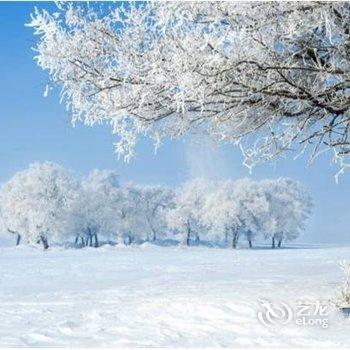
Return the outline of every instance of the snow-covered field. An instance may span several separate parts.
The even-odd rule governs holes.
[[[293,306],[298,299],[324,300],[332,297],[336,286],[343,277],[337,262],[350,258],[350,248],[283,249],[274,251],[267,249],[242,250],[172,247],[145,246],[137,247],[110,247],[62,250],[57,248],[46,251],[30,247],[0,248],[0,346],[115,346],[146,347],[167,346],[172,347],[245,346],[350,346],[350,323],[337,313],[331,313],[328,329],[317,326],[301,326],[291,322],[287,325],[264,326],[257,320],[257,311],[261,309],[256,299],[266,298],[273,302],[283,301]]]

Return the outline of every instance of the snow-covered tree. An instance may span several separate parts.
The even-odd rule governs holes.
[[[3,221],[6,228],[9,232],[14,233],[31,243],[41,242],[46,250],[49,246],[49,240],[58,239],[63,233],[62,229],[65,225],[66,216],[77,196],[78,183],[72,174],[61,166],[48,162],[31,164],[28,169],[18,172],[6,183],[1,188],[0,196],[1,210]]]
[[[106,121],[112,124],[113,130],[120,137],[117,152],[130,156],[139,134],[147,134],[158,140],[165,136],[179,136],[193,129],[207,132],[220,141],[240,142],[243,147],[247,165],[251,166],[261,159],[269,159],[289,149],[296,142],[306,145],[314,144],[313,157],[323,148],[333,150],[337,161],[345,168],[345,159],[350,153],[349,133],[350,45],[350,3],[346,2],[147,2],[142,4],[112,5],[109,11],[102,11],[80,3],[62,5],[51,14],[44,10],[34,12],[30,25],[39,39],[36,58],[40,67],[48,71],[52,80],[63,88],[63,96],[72,112],[74,121],[82,120],[89,125]],[[250,143],[250,134],[254,134],[254,142]]]
[[[20,234],[16,232],[11,230],[6,224],[5,226],[4,220],[2,216],[1,209],[1,202],[0,204],[0,236],[10,234],[14,235],[16,240],[16,245],[18,246],[20,243],[22,238]]]
[[[211,234],[215,237],[220,238],[224,237],[225,242],[227,243],[230,235],[232,239],[232,247],[235,248],[238,241],[238,230],[241,225],[239,207],[238,203],[234,194],[235,184],[233,181],[225,181],[217,186],[214,191],[211,191],[207,196],[202,213],[202,220],[205,226],[209,227]]]
[[[136,241],[145,239],[148,234],[148,230],[146,227],[145,217],[143,214],[142,189],[141,187],[132,183],[128,183],[127,185],[122,187],[119,193],[120,197],[117,215],[118,221],[118,232],[119,240],[125,244],[130,244]]]
[[[82,189],[80,197],[75,206],[71,220],[73,230],[77,233],[76,240],[77,243],[98,246],[98,236],[101,235],[107,237],[113,238],[117,237],[119,241],[129,244],[136,241],[149,240],[154,240],[159,235],[166,231],[165,214],[171,201],[172,195],[171,191],[160,186],[142,186],[130,183],[124,186],[119,186],[118,176],[115,172],[105,170],[101,171],[95,170],[82,183]]]
[[[262,187],[261,188],[260,183],[246,178],[235,181],[234,192],[233,196],[234,196],[237,202],[239,210],[239,217],[241,224],[239,228],[239,233],[244,235],[248,242],[250,247],[252,247],[252,243],[256,235],[262,232],[264,223],[268,214],[269,207],[267,199]]]
[[[86,245],[99,247],[99,236],[103,235],[109,237],[116,234],[118,223],[117,213],[120,203],[120,190],[117,172],[107,170],[94,170],[83,180],[80,192],[71,214],[71,228],[76,234],[76,244]]]
[[[266,238],[270,238],[272,242],[272,248],[279,247],[281,246],[283,240],[289,241],[298,237],[301,231],[305,229],[305,225],[306,221],[310,215],[313,208],[312,199],[308,191],[299,184],[299,183],[287,178],[281,178],[276,180],[264,180],[261,185],[264,189],[269,206],[268,216],[265,219],[263,223],[263,230]]]
[[[162,236],[166,235],[167,231],[166,215],[169,210],[173,207],[174,196],[174,192],[170,189],[160,186],[143,186],[141,189],[141,206],[139,215],[141,215],[144,217],[145,225],[145,229],[147,232],[147,240],[153,241]]]
[[[187,182],[180,187],[177,191],[174,199],[175,207],[167,212],[167,221],[170,228],[183,235],[183,240],[186,245],[190,245],[191,238],[196,242],[200,241],[200,236],[207,233],[207,229],[204,224],[202,216],[205,203],[207,196],[214,188],[214,184],[208,180],[199,178]]]
[[[236,248],[241,234],[245,237],[249,244],[249,247],[252,247],[255,236],[260,233],[266,215],[268,210],[268,204],[264,193],[257,182],[247,179],[242,179],[235,181],[227,181],[220,183],[215,191],[211,193],[207,200],[204,215],[204,220],[215,230],[222,232],[225,236],[226,242],[230,235],[231,241],[232,248]]]

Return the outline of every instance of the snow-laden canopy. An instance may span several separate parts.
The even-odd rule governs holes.
[[[62,88],[62,97],[72,113],[73,122],[82,121],[87,124],[109,123],[118,136],[117,151],[129,158],[133,153],[133,148],[140,135],[147,134],[158,143],[164,136],[176,137],[195,130],[210,134],[216,141],[240,143],[246,159],[245,164],[251,166],[261,160],[268,160],[299,144],[313,147],[312,158],[324,149],[334,150],[334,160],[340,162],[343,171],[349,153],[350,69],[350,4],[346,2],[148,2],[144,3],[111,4],[109,9],[102,11],[85,3],[59,4],[56,13],[37,10],[32,16],[30,25],[39,37],[36,60],[41,67],[49,72],[51,80]]]

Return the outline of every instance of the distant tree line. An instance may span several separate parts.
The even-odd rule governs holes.
[[[284,178],[273,180],[254,181],[246,178],[233,181],[229,180],[216,183],[205,179],[193,179],[174,189],[161,186],[142,186],[131,183],[121,186],[117,172],[106,170],[94,170],[85,178],[79,179],[70,171],[57,164],[46,162],[31,164],[28,169],[18,172],[7,182],[1,186],[0,195],[1,233],[12,233],[16,238],[16,243],[41,243],[46,250],[51,243],[73,242],[77,247],[91,246],[97,247],[103,242],[128,244],[169,239],[176,240],[186,245],[194,245],[202,241],[221,242],[233,248],[237,247],[239,240],[245,239],[252,248],[257,235],[270,240],[272,248],[281,247],[283,242],[295,239],[305,228],[305,224],[312,211],[312,200],[310,194],[297,182]]]

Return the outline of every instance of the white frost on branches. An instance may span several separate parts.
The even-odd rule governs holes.
[[[349,136],[350,108],[350,4],[346,2],[147,2],[110,5],[110,10],[102,11],[85,3],[61,4],[55,13],[37,10],[32,15],[31,26],[39,38],[36,59],[40,67],[48,71],[52,81],[62,87],[62,98],[72,113],[73,122],[82,121],[87,124],[109,123],[120,139],[116,146],[118,153],[128,158],[133,154],[133,148],[140,135],[147,134],[159,143],[162,138],[178,136],[194,130],[210,134],[215,140],[240,143],[245,156],[245,164],[250,167],[262,160],[269,160],[300,144],[302,151],[308,144],[312,146],[311,160],[323,150],[334,150],[334,160],[341,165],[340,173],[347,167],[346,159],[350,152]]]
[[[78,184],[73,175],[62,167],[52,163],[46,162],[42,164],[38,163],[31,164],[28,169],[16,173],[13,178],[2,186],[0,197],[2,219],[5,226],[9,232],[18,234],[26,241],[30,243],[41,241],[46,249],[48,246],[48,241],[57,239],[62,233],[63,224],[67,218],[67,212],[71,210],[73,204],[77,197]]]
[[[207,197],[214,189],[214,184],[208,180],[199,178],[187,182],[178,189],[175,196],[175,207],[167,213],[167,220],[169,227],[173,229],[175,234],[179,234],[182,235],[182,242],[189,246],[191,240],[198,242],[200,239],[200,235],[205,235],[208,233],[203,217],[204,208]]]
[[[88,175],[82,182],[78,198],[75,202],[70,218],[70,225],[69,229],[76,233],[76,243],[81,243],[82,245],[99,246],[99,236],[109,237],[115,233],[118,226],[118,221],[116,213],[119,207],[120,202],[118,174],[113,171],[103,170],[95,170]]]
[[[311,197],[307,190],[298,183],[286,178],[281,178],[276,180],[264,180],[262,183],[263,190],[265,191],[266,196],[269,207],[268,215],[263,222],[262,232],[265,232],[265,236],[272,239],[272,244],[274,247],[277,239],[279,247],[283,239],[289,241],[298,237],[305,228],[305,223],[308,217],[310,216],[313,205]]]

